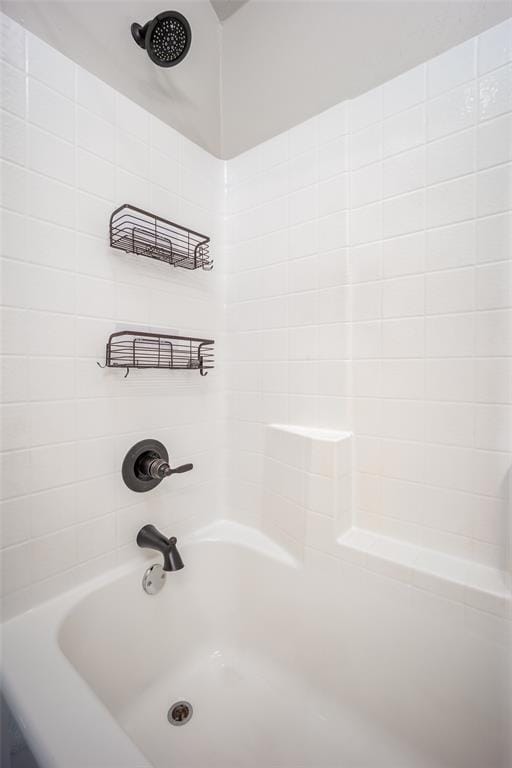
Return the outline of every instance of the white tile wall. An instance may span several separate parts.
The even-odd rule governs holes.
[[[506,95],[512,85],[505,58],[498,69],[486,69],[487,83],[477,80],[477,67],[491,33],[502,40],[499,28],[449,51],[410,74],[410,87],[416,95],[387,109],[381,126],[385,134],[389,123],[382,201],[382,242],[374,228],[365,239],[381,256],[384,267],[362,277],[352,269],[354,319],[360,319],[359,292],[376,296],[373,323],[374,344],[360,355],[358,334],[353,335],[354,375],[354,431],[372,440],[372,444],[356,442],[355,515],[362,527],[495,567],[505,566],[507,527],[510,523],[504,484],[511,465],[508,417],[512,388],[495,382],[512,351],[505,310],[510,307],[510,260],[512,251],[509,224],[497,217],[509,215],[511,182],[508,162],[512,138],[508,112]],[[497,393],[481,406],[475,390],[476,370]],[[375,168],[381,121],[375,116],[373,146],[367,146],[366,168]],[[414,128],[408,143],[398,143],[392,134],[407,137],[414,108]],[[405,77],[383,87],[384,94],[403,88]],[[351,196],[351,219],[358,200]],[[491,266],[487,273],[481,263],[488,258]],[[364,242],[357,228],[357,244]],[[396,272],[412,276],[395,278]],[[414,97],[419,105],[411,109]],[[396,499],[402,493],[405,504]]]
[[[117,371],[98,369],[108,335],[120,326],[139,327],[143,324],[197,336],[218,338],[222,325],[219,273],[189,273],[108,248],[108,219],[113,209],[125,202],[139,204],[212,236],[212,252],[220,266],[223,164],[194,145],[2,15],[1,55],[2,259],[2,375],[1,574],[4,609],[7,616],[138,553],[133,541],[140,525],[150,521],[178,534],[217,515],[216,472],[221,436],[221,366],[204,380],[192,373],[132,372],[126,381]],[[167,444],[173,462],[194,461],[194,473],[176,478],[141,499],[123,485],[119,471],[125,453],[135,441],[152,435]]]
[[[261,461],[264,425],[272,421],[355,431],[354,515],[357,526],[494,567],[504,567],[510,514],[505,487],[511,464],[512,242],[512,114],[511,25],[509,21],[360,97],[340,105],[227,163],[226,232],[228,247],[227,299],[229,368],[228,383],[230,438],[229,466],[236,468],[235,457],[243,454],[251,472],[227,471],[231,514],[259,525],[272,514],[265,501],[268,489]],[[264,367],[272,330],[272,357],[276,378],[269,390]],[[318,525],[310,528],[309,546],[328,547]],[[280,304],[280,312],[264,299],[270,289]],[[322,178],[333,175],[327,187]]]
[[[268,425],[274,423],[353,431],[353,517],[358,529],[378,534],[500,568],[504,565],[510,513],[506,506],[506,479],[511,463],[512,324],[510,263],[512,235],[511,193],[512,53],[509,21],[356,99],[336,106],[224,165],[2,16],[1,81],[3,403],[2,408],[2,564],[4,601],[7,616],[133,555],[136,530],[149,521],[180,532],[215,515],[225,502],[228,514],[270,530],[288,546],[303,540],[309,561],[315,549],[335,554],[333,494],[325,485],[325,473],[281,454],[277,473],[268,461]],[[227,358],[205,381],[142,371],[124,381],[115,372],[97,369],[107,335],[120,324],[142,324],[219,337],[225,321]],[[211,234],[218,267],[222,244],[227,255],[225,274],[187,274],[110,250],[105,242],[111,209],[127,200]],[[129,445],[150,433],[163,440],[176,460],[194,460],[195,472],[161,486],[150,498],[137,499],[119,481],[119,466]],[[227,469],[225,500],[215,472],[224,458]],[[221,454],[224,406],[229,426],[225,454]],[[387,553],[386,574],[395,555]]]

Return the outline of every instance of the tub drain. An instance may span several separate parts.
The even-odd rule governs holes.
[[[168,712],[167,717],[170,724],[177,726],[182,726],[189,722],[193,714],[193,707],[188,701],[178,701],[171,706]]]

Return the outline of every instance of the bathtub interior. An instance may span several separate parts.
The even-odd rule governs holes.
[[[506,650],[462,629],[454,606],[434,596],[350,564],[318,554],[322,561],[294,567],[246,548],[224,542],[203,542],[184,548],[186,569],[169,577],[163,592],[150,598],[142,593],[138,572],[130,574],[87,596],[73,608],[60,627],[59,642],[63,653],[154,767],[163,768],[171,758],[176,766],[305,766],[387,766],[391,768],[506,768]],[[194,706],[193,719],[183,728],[173,728],[166,719],[170,704],[184,698]]]

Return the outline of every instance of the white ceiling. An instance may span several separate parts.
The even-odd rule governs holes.
[[[171,0],[0,0],[1,8],[35,34],[217,156],[229,158],[347,98],[351,98],[473,36],[512,15],[512,0],[303,0]],[[133,21],[143,23],[168,7],[183,12],[192,26],[192,46],[185,60],[175,68],[161,69],[131,39],[130,26]]]
[[[210,0],[219,19],[222,22],[228,18],[246,3],[249,0]]]

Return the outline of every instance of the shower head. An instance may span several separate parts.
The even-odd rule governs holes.
[[[175,66],[183,60],[189,51],[191,40],[191,28],[186,18],[180,13],[176,11],[166,11],[159,14],[153,19],[142,26],[136,22],[131,25],[131,33],[136,43],[142,48],[146,49],[151,60],[158,66],[167,67]]]

